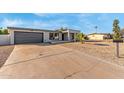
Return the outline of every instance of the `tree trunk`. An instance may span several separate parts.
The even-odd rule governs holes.
[[[119,59],[119,43],[117,41],[116,46],[116,55]]]

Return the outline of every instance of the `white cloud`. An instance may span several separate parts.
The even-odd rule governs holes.
[[[2,22],[1,21],[1,25],[4,27],[11,26],[24,27],[31,28],[35,28],[50,29],[58,29],[60,27],[68,27],[69,25],[65,22],[67,21],[62,19],[52,20],[43,21],[41,20],[36,20],[28,21],[24,20],[26,21],[19,19],[12,19],[4,18]]]
[[[31,25],[35,28],[39,28],[52,29],[57,29],[61,27],[69,27],[69,26],[66,21],[67,20],[59,19],[57,20],[53,20],[45,21],[39,20],[35,20],[31,23],[29,24],[33,24]]]
[[[52,29],[56,29],[60,27],[65,27],[77,29],[78,29],[82,28],[80,27],[76,24],[82,25],[83,28],[85,24],[86,27],[84,28],[88,28],[86,29],[91,30],[91,27],[93,31],[93,27],[96,26],[91,23],[92,22],[87,21],[89,22],[85,21],[84,20],[85,19],[86,19],[90,16],[95,15],[92,13],[81,13],[76,15],[75,14],[71,14],[71,16],[73,16],[77,18],[78,21],[79,19],[79,22],[78,23],[74,23],[73,27],[71,24],[71,26],[69,25],[71,21],[72,20],[64,19],[63,20],[62,15],[60,20],[60,18],[58,19],[51,20],[42,22],[43,21],[36,20],[38,21],[34,21],[34,23],[33,23],[35,27],[48,28]],[[58,15],[59,17],[59,14],[54,14],[56,15],[50,14],[45,13],[47,14],[44,13],[35,13],[35,15],[43,17],[46,16],[44,17],[49,17],[53,16],[51,17]],[[82,21],[83,19],[83,22]]]
[[[86,17],[93,16],[93,13],[83,13],[78,16],[82,17]]]
[[[35,13],[33,14],[41,17],[43,17],[49,15],[45,13]]]
[[[88,19],[86,18],[82,19],[81,18],[79,22],[81,23],[79,24],[81,28],[82,27],[84,33],[88,33],[87,34],[96,32],[94,27],[97,25],[93,23]],[[98,29],[99,29],[99,28],[98,27]]]
[[[4,18],[2,22],[2,25],[5,26],[19,26],[23,24],[22,20],[18,19],[13,19],[15,20]]]
[[[41,27],[45,28],[49,26],[50,24],[49,23],[36,20],[32,22],[32,26],[35,28],[43,28]]]
[[[82,14],[80,14],[78,18],[80,27],[82,27],[82,29],[86,34],[87,32],[87,34],[96,32],[95,26],[98,26],[98,28],[97,32],[100,32],[104,30],[102,29],[101,28],[101,22],[103,21],[104,22],[108,21],[109,17],[107,14],[100,14],[100,16],[96,18],[96,21],[98,22],[93,21],[89,19],[90,17],[96,15],[94,14],[90,13],[92,14],[89,14],[85,13],[87,14],[84,13]],[[102,24],[103,24],[103,23],[102,22]]]
[[[74,26],[71,26],[73,25],[69,25],[71,21],[69,18],[69,20],[65,18],[61,18],[63,17],[59,18],[53,20],[52,18],[48,20],[44,20],[40,19],[41,20],[35,19],[28,21],[29,20],[15,19],[4,18],[2,22],[1,21],[2,26],[6,27],[7,26],[12,26],[23,27],[34,28],[49,29],[57,29],[61,27],[73,28],[72,29],[74,28],[79,29],[79,26],[75,26],[76,24],[78,23],[74,23]],[[48,16],[48,14],[46,13],[37,13],[34,15],[43,16]],[[52,13],[51,16],[53,16]]]

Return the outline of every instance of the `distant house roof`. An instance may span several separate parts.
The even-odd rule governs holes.
[[[93,34],[100,35],[107,35],[111,33],[92,33],[87,35],[95,35]]]
[[[22,30],[26,30],[39,31],[47,31],[50,32],[55,30],[52,30],[40,29],[28,28],[16,27],[7,27],[7,29],[13,29]]]

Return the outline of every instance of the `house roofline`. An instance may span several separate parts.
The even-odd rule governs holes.
[[[68,29],[68,30],[72,31],[70,30],[80,32],[80,30],[74,29]]]
[[[14,29],[19,30],[27,30],[36,31],[40,31],[53,32],[59,32],[57,30],[53,30],[41,29],[29,28],[17,27],[7,27],[7,29],[9,29],[16,30]],[[67,30],[80,32],[80,30],[68,29]]]
[[[111,33],[92,33],[87,35],[95,35],[93,34],[102,35],[107,35]]]
[[[80,32],[80,30],[74,29],[70,29],[66,28],[66,29],[62,31],[67,31],[67,30],[71,31],[75,31]],[[59,31],[61,29],[57,29],[54,31]]]
[[[7,29],[13,29],[22,30],[26,30],[39,31],[45,31],[50,32],[54,32],[54,30],[51,30],[41,29],[29,28],[17,27],[7,27]]]

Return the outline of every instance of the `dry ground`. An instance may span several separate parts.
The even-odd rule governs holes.
[[[62,46],[73,49],[78,50],[81,52],[83,52],[87,54],[93,55],[94,56],[105,60],[111,62],[121,65],[123,65],[124,67],[124,43],[120,43],[120,58],[117,58],[116,55],[116,50],[115,43],[111,42],[86,42],[85,44],[77,43],[68,43],[62,44]]]
[[[12,46],[0,46],[0,67],[2,67],[2,66],[5,62],[10,54],[14,48],[14,46],[10,45]]]
[[[111,47],[111,45],[109,49],[107,48],[109,47],[104,45],[104,47],[100,44],[96,45],[89,43],[91,44],[84,44],[73,43],[69,43],[65,44],[57,44],[53,45],[33,44],[15,45],[15,47],[13,51],[7,60],[5,64],[1,67],[0,72],[0,78],[31,78],[35,79],[38,78],[48,79],[46,78],[53,79],[59,79],[59,78],[63,79],[74,78],[74,79],[79,78],[81,79],[86,78],[84,79],[93,78],[124,78],[124,67],[108,61],[104,61],[107,60],[109,60],[108,57],[106,58],[102,58],[104,55],[104,51],[105,53],[107,52],[108,49],[110,52]],[[100,51],[103,51],[103,52],[100,53]],[[96,50],[98,51],[96,54]],[[106,50],[103,49],[105,48]],[[110,56],[112,55],[107,55]],[[106,59],[104,60],[101,59]]]

